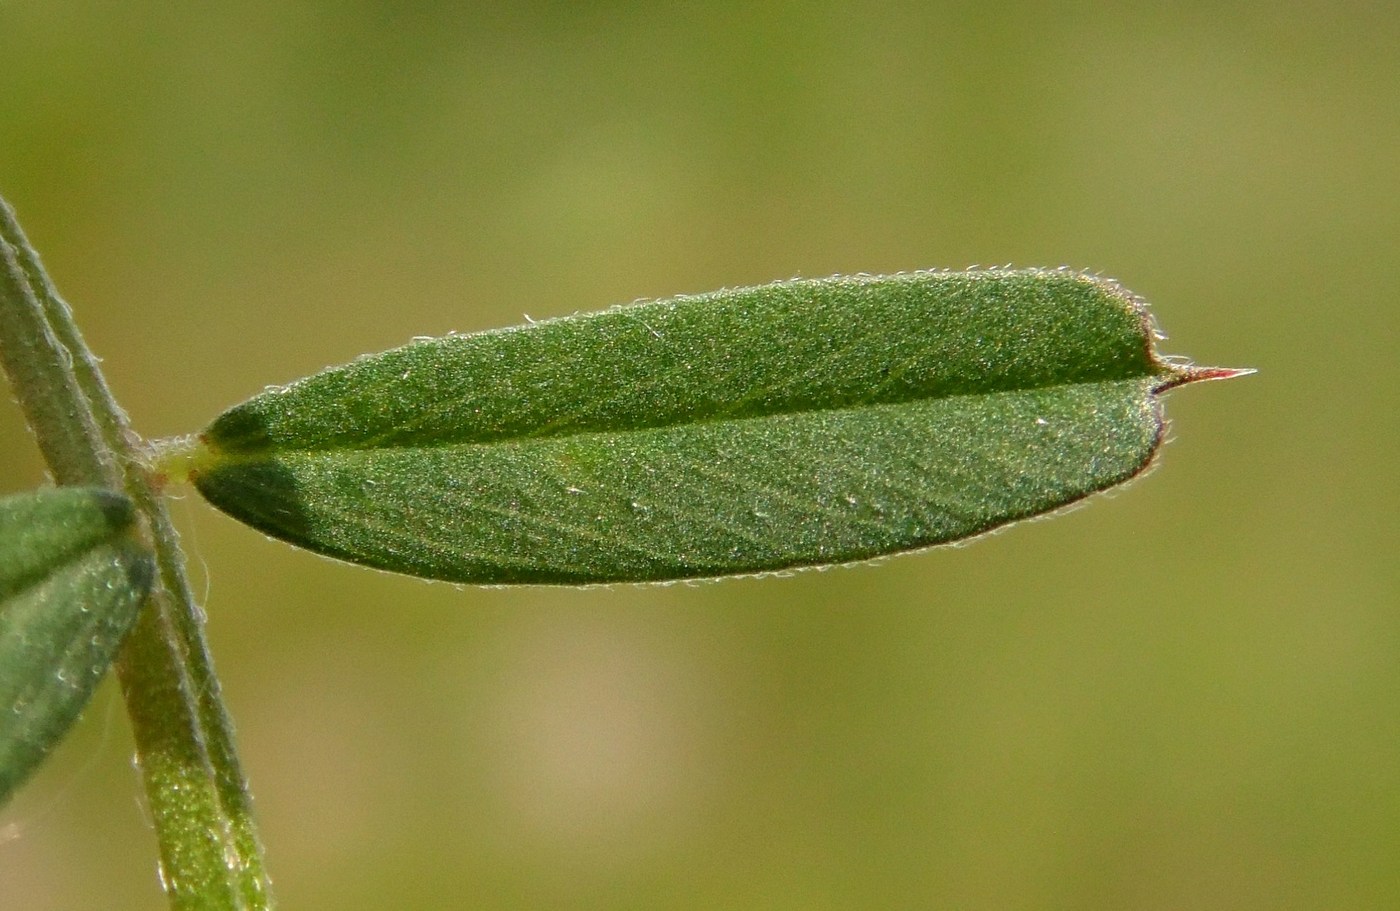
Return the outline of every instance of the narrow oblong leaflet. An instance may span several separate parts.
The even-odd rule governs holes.
[[[212,505],[266,533],[332,557],[397,572],[461,582],[575,584],[719,576],[854,561],[951,541],[1056,508],[1133,477],[1147,465],[1162,437],[1159,393],[1187,381],[1226,374],[1169,364],[1156,355],[1152,324],[1140,300],[1113,282],[1065,270],[992,270],[798,280],[639,304],[494,331],[419,341],[262,393],[222,414],[177,461]]]
[[[58,487],[0,498],[0,806],[4,803],[78,718],[139,612],[153,577],[150,554],[130,536],[135,514],[124,496],[96,488]]]

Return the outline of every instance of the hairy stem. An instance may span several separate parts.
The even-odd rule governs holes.
[[[203,617],[190,592],[181,549],[164,504],[145,465],[141,443],[111,395],[71,316],[4,200],[0,198],[0,358],[56,482],[99,484],[124,492],[135,503],[159,569],[157,586],[118,658],[117,666],[137,746],[137,755],[160,847],[162,880],[174,908],[261,909],[273,907],[270,888],[247,789],[203,633]]]

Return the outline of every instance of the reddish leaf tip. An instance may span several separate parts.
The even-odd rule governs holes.
[[[1154,391],[1160,393],[1186,384],[1205,381],[1230,379],[1257,373],[1255,368],[1228,368],[1187,366],[1174,369],[1172,373],[1162,384],[1158,385]]]

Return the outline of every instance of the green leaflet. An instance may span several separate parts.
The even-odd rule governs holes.
[[[121,495],[95,488],[58,487],[0,498],[0,806],[4,803],[78,717],[136,617],[151,583],[152,563],[146,551],[127,535],[134,519],[130,503]]]
[[[1069,271],[923,272],[788,282],[635,305],[497,331],[415,342],[261,394],[219,416],[186,460],[201,493],[218,508],[266,533],[336,558],[414,575],[471,583],[587,583],[707,577],[859,560],[959,539],[1069,503],[1134,476],[1148,463],[1162,436],[1157,392],[1191,379],[1224,374],[1169,366],[1154,355],[1151,323],[1139,300],[1112,282]]]

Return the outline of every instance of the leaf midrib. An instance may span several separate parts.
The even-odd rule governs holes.
[[[1164,369],[1151,373],[1143,372],[1120,376],[1018,386],[997,390],[922,396],[877,403],[861,403],[770,412],[739,417],[715,414],[681,422],[645,424],[614,428],[592,429],[571,428],[558,432],[526,434],[484,440],[466,441],[447,438],[417,442],[401,441],[367,445],[325,445],[301,446],[272,444],[257,450],[221,450],[206,439],[200,440],[216,467],[264,462],[288,455],[329,455],[337,453],[362,453],[523,445],[553,439],[583,438],[593,436],[622,436],[672,429],[697,428],[715,424],[760,421],[799,416],[903,407],[920,402],[992,397],[1046,391],[1059,388],[1114,384],[1158,379],[1173,376],[1175,372],[1171,365],[1161,362],[1150,352],[1151,362]],[[1158,383],[1145,390],[1150,396],[1156,394],[1163,384]]]

